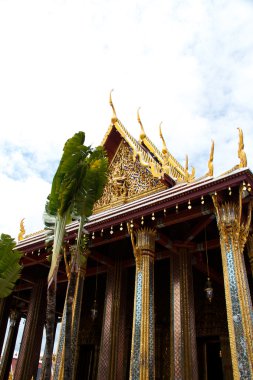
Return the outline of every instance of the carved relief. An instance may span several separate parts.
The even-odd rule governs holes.
[[[147,168],[143,167],[140,163],[138,159],[133,160],[133,152],[129,145],[122,141],[110,165],[108,182],[100,199],[95,205],[94,210],[96,212],[102,209],[118,205],[142,196],[157,190],[165,188],[165,187],[158,178],[154,178]]]

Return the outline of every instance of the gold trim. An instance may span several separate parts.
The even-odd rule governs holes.
[[[248,208],[248,213],[246,222],[242,222],[242,197],[243,187],[240,185],[238,203],[228,202],[220,205],[217,199],[217,195],[212,195],[220,236],[222,259],[224,278],[225,293],[227,313],[233,371],[235,380],[240,379],[240,375],[237,351],[236,342],[237,337],[235,333],[234,326],[232,308],[232,296],[230,292],[229,279],[227,263],[227,251],[232,249],[237,287],[241,318],[242,318],[242,325],[246,346],[249,366],[252,378],[253,376],[253,333],[251,313],[251,304],[247,282],[247,278],[244,264],[243,251],[249,231],[251,219],[251,212],[252,206],[250,201]]]
[[[239,166],[240,168],[247,167],[247,158],[246,154],[244,150],[244,143],[243,136],[243,132],[241,128],[237,128],[239,132],[239,136],[238,151],[238,157],[240,161]]]

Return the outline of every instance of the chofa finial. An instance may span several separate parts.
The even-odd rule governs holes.
[[[140,106],[137,111],[137,119],[140,125],[141,129],[140,135],[139,138],[140,143],[146,136],[143,126],[142,122],[141,121],[139,112],[140,108]]]
[[[117,119],[115,108],[112,101],[112,97],[111,95],[113,91],[113,88],[110,92],[109,101],[110,106],[112,107],[113,115],[111,119],[111,122],[114,123],[118,120]]]
[[[161,126],[162,126],[162,122],[160,122],[159,127],[159,133],[160,137],[162,140],[163,145],[162,148],[162,154],[164,155],[168,154],[168,151],[165,140],[163,136]]]
[[[243,132],[241,128],[237,128],[239,132],[239,136],[238,151],[238,157],[240,161],[239,166],[240,168],[245,167],[247,167],[247,158],[246,154],[244,150],[244,143],[243,136]]]
[[[213,176],[214,167],[213,166],[214,150],[214,142],[215,141],[211,140],[211,147],[209,159],[208,164],[208,171],[207,176]]]
[[[25,232],[24,221],[25,218],[22,218],[20,222],[20,231],[18,235],[18,241],[20,241],[24,239]]]

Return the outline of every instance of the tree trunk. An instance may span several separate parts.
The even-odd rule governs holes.
[[[46,324],[46,342],[43,361],[43,368],[40,380],[51,380],[52,357],[54,344],[54,334],[55,320],[56,298],[56,279],[54,278],[47,290],[47,301]]]
[[[66,327],[65,334],[64,367],[64,380],[68,380],[72,379],[73,364],[72,355],[72,310],[75,291],[75,289],[77,274],[76,272],[72,270],[70,274],[70,277],[67,291],[66,300]]]

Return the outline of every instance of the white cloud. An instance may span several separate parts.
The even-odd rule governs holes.
[[[78,130],[85,130],[88,142],[96,145],[100,143],[110,121],[111,111],[108,104],[109,90],[114,87],[113,99],[119,118],[134,136],[138,137],[138,125],[136,119],[136,109],[141,106],[141,116],[146,131],[157,145],[161,146],[158,135],[158,124],[163,120],[163,129],[170,151],[183,163],[185,154],[189,154],[190,165],[196,166],[198,175],[204,174],[209,154],[211,138],[215,139],[215,170],[217,174],[237,164],[237,125],[244,130],[246,151],[252,167],[251,149],[253,141],[252,119],[253,113],[253,76],[252,72],[253,54],[252,2],[231,0],[215,1],[126,1],[111,0],[105,1],[54,0],[46,1],[0,1],[0,134],[1,212],[1,231],[17,235],[20,218],[26,217],[27,233],[42,228],[41,216],[46,197],[50,189],[50,182],[60,156],[64,142]]]

